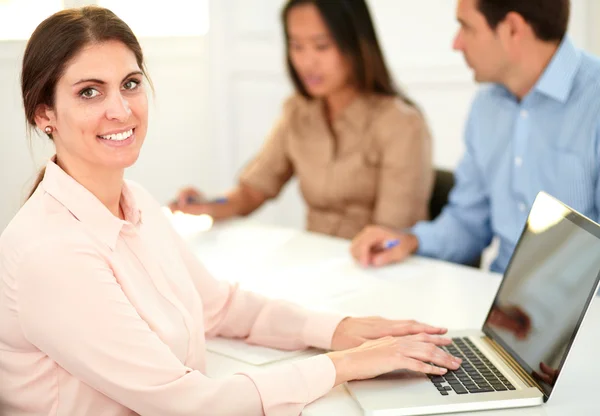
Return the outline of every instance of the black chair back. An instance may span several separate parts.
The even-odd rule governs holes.
[[[439,215],[448,201],[448,196],[454,185],[454,174],[450,171],[440,169],[436,169],[435,176],[435,180],[432,195],[429,206],[429,211],[430,219],[433,220]]]
[[[448,201],[449,194],[455,183],[453,172],[441,169],[436,169],[435,176],[435,180],[432,195],[429,206],[430,219],[433,220],[439,216]],[[481,257],[478,258],[468,264],[470,266],[478,268],[480,267]]]

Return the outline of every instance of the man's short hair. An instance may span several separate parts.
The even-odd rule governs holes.
[[[531,26],[537,38],[543,41],[561,41],[564,37],[567,31],[570,11],[570,0],[477,0],[479,11],[483,14],[491,28],[495,29],[499,23],[503,20],[509,12],[515,12],[522,16],[527,23]]]

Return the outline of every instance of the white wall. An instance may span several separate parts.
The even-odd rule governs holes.
[[[39,158],[44,151],[43,146],[38,146],[38,150],[32,154],[27,142],[25,123],[20,96],[19,77],[20,59],[24,46],[23,42],[1,42],[0,47],[0,163],[0,230],[4,227],[18,208],[27,190],[26,181],[32,177],[36,166],[34,154]]]
[[[146,39],[143,43],[151,75],[156,87],[156,101],[151,111],[151,124],[146,144],[139,162],[127,175],[146,186],[160,201],[165,202],[184,184],[195,184],[212,196],[232,185],[239,170],[258,149],[279,113],[281,102],[291,91],[284,69],[283,45],[279,16],[282,0],[212,0],[211,5],[211,29],[208,38]],[[397,79],[425,110],[434,134],[436,165],[453,168],[462,153],[462,128],[471,98],[476,88],[459,55],[451,51],[451,42],[456,26],[454,22],[454,0],[369,0],[387,59]],[[38,168],[53,151],[41,137],[34,136],[33,153],[28,149],[18,80],[24,41],[0,42],[0,231],[4,228],[19,207]],[[281,197],[257,214],[263,221],[303,227],[304,207],[293,182]],[[580,46],[600,49],[593,16],[600,16],[600,7],[595,0],[573,0],[572,36]]]

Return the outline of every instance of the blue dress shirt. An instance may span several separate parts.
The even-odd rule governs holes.
[[[483,86],[474,99],[465,132],[466,151],[455,173],[456,184],[449,197],[449,203],[435,221],[418,223],[412,230],[419,240],[418,254],[460,263],[467,263],[476,259],[495,236],[499,239],[499,253],[491,267],[492,271],[503,272],[506,268],[525,223],[529,211],[538,192],[543,190],[597,222],[600,214],[600,185],[598,181],[600,170],[600,60],[575,47],[569,39],[565,38],[533,89],[520,101],[502,85]]]

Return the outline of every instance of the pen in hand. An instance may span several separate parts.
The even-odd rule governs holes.
[[[189,204],[224,204],[228,202],[228,198],[224,197],[220,197],[212,200],[206,201],[202,199],[197,198],[193,196],[188,196],[186,202]]]
[[[383,243],[381,246],[380,251],[392,249],[400,244],[400,239],[391,239],[383,242]]]
[[[389,239],[384,241],[378,245],[372,247],[370,252],[371,252],[369,263],[375,265],[379,265],[376,260],[380,254],[384,252],[392,249],[396,247],[400,244],[400,239],[396,238],[397,239]]]

